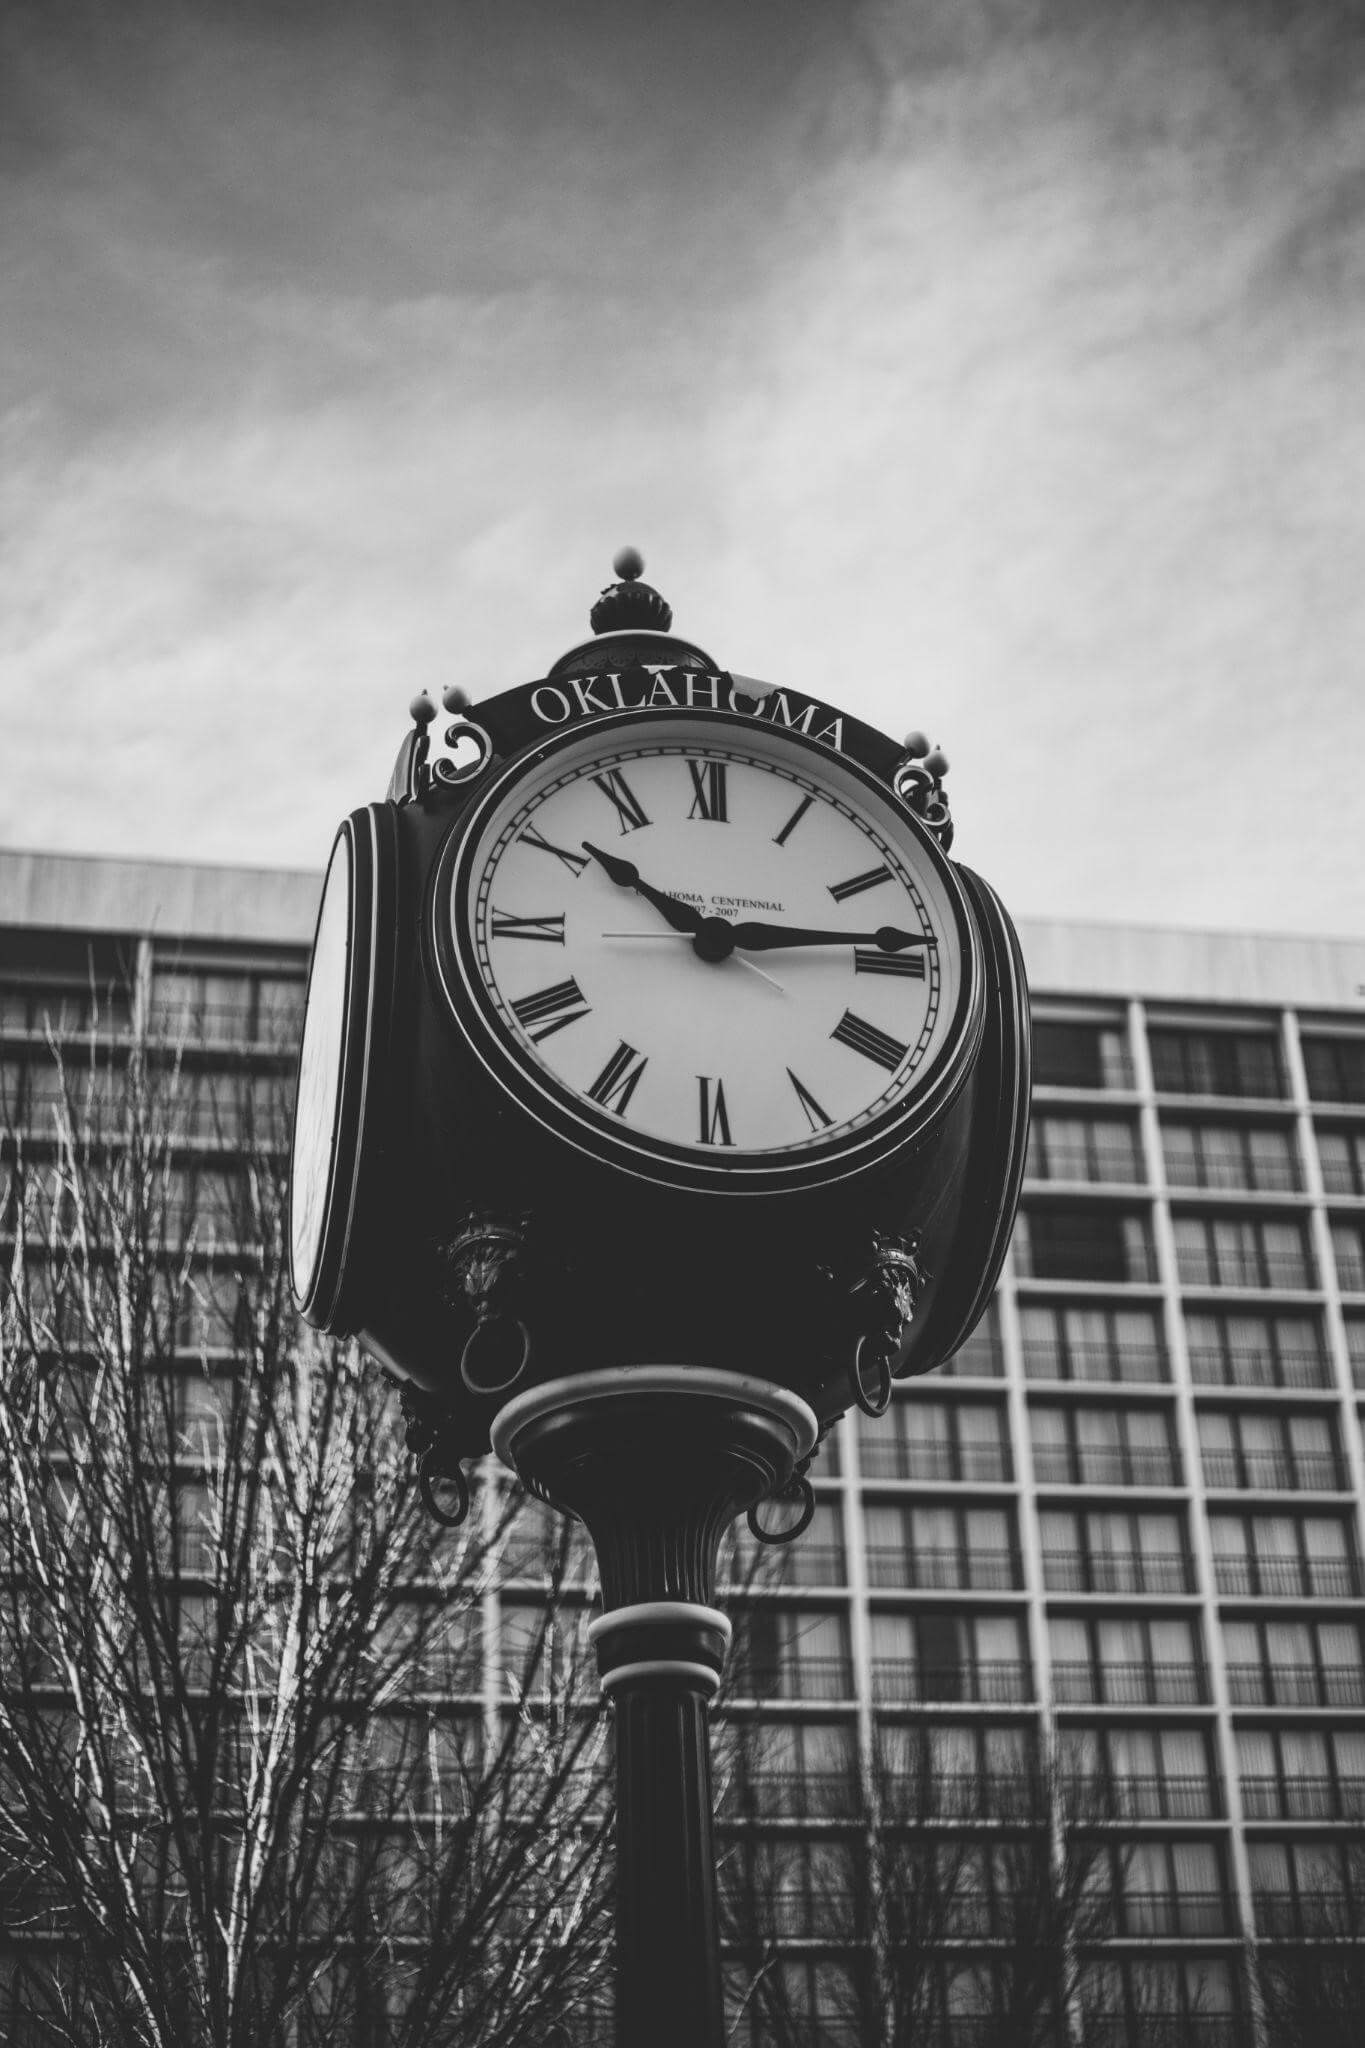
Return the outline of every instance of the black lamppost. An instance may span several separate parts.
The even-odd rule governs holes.
[[[785,1496],[798,1534],[814,1508],[806,1471],[821,1436],[851,1403],[880,1414],[896,1377],[929,1370],[963,1343],[990,1297],[1016,1208],[1028,1112],[1028,1002],[1016,936],[990,887],[954,861],[941,757],[917,734],[901,745],[819,699],[732,675],[671,630],[671,614],[628,549],[592,614],[593,634],[537,681],[481,702],[447,691],[451,721],[433,748],[434,706],[418,698],[385,802],[354,811],[338,832],[324,888],[308,994],[295,1126],[290,1258],[299,1307],[320,1328],[355,1333],[399,1382],[430,1505],[441,1482],[467,1504],[462,1464],[492,1447],[534,1492],[585,1522],[599,1557],[603,1611],[590,1631],[616,1718],[618,1790],[618,2042],[621,2048],[718,2048],[723,2038],[707,1720],[731,1634],[714,1598],[717,1545],[733,1517]]]

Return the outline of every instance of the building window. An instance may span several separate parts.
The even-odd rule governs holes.
[[[1109,1850],[1113,1857],[1112,1886],[1117,1916],[1117,1932],[1129,1938],[1174,1938],[1199,1939],[1224,1935],[1230,1930],[1229,1906],[1218,1844],[1184,1839],[1164,1843],[1145,1836]]]
[[[4,970],[0,985],[0,1034],[40,1039],[121,1036],[131,1029],[133,968],[131,946],[112,938],[91,939],[67,933],[8,929],[4,933]]]
[[[877,1479],[989,1482],[1007,1481],[1011,1477],[1005,1410],[995,1399],[942,1400],[901,1393],[881,1418],[857,1417],[860,1464],[865,1477]]]
[[[1147,1217],[1104,1206],[1059,1204],[1034,1208],[1020,1215],[1014,1239],[1016,1261],[1021,1278],[1102,1283],[1150,1283],[1155,1277],[1155,1264]]]
[[[1209,1487],[1264,1491],[1287,1490],[1340,1490],[1346,1483],[1332,1418],[1314,1410],[1301,1413],[1205,1409],[1199,1415],[1198,1424],[1204,1479]]]
[[[824,1946],[845,1945],[856,1939],[864,1919],[865,1879],[859,1868],[859,1853],[852,1842],[829,1837],[810,1839],[786,1833],[774,1836],[745,1836],[734,1843],[720,1870],[731,1925],[744,1932],[740,1938],[782,1942],[819,1938]]]
[[[1004,1508],[963,1508],[951,1505],[869,1504],[865,1510],[868,1581],[873,1587],[892,1588],[996,1590],[1017,1588],[1020,1580],[1012,1511]]]
[[[1315,1728],[1240,1729],[1235,1733],[1244,1813],[1251,1819],[1358,1820],[1365,1816],[1365,1732],[1331,1732]]]
[[[1155,1090],[1165,1094],[1277,1099],[1284,1097],[1278,1040],[1273,1032],[1243,1032],[1151,1026],[1149,1036]]]
[[[1275,1126],[1249,1127],[1195,1123],[1162,1123],[1162,1140],[1167,1182],[1174,1188],[1203,1188],[1274,1192],[1295,1190],[1301,1185],[1291,1133]]]
[[[732,1760],[727,1808],[753,1818],[825,1819],[855,1815],[861,1798],[854,1729],[849,1723],[824,1721],[765,1721],[733,1722],[725,1738],[725,1752]]]
[[[1031,1681],[1021,1622],[1015,1615],[965,1615],[939,1607],[922,1613],[876,1610],[869,1615],[874,1695],[881,1704],[912,1704],[940,1700],[988,1703],[1020,1702],[1031,1698]]]
[[[1343,1293],[1365,1293],[1365,1224],[1332,1221],[1331,1234],[1338,1284]]]
[[[1172,1486],[1180,1484],[1180,1469],[1170,1414],[1165,1407],[1094,1407],[1031,1405],[1030,1416],[1035,1481],[1041,1484],[1067,1484],[1141,1486]]]
[[[1039,1514],[1045,1585],[1049,1591],[1157,1595],[1186,1593],[1191,1590],[1189,1561],[1182,1518],[1173,1512],[1049,1510]]]
[[[1365,1390],[1365,1318],[1358,1315],[1348,1316],[1344,1320],[1348,1356],[1355,1386]]]
[[[945,1376],[1001,1378],[1005,1372],[998,1307],[994,1299],[988,1305],[976,1327],[957,1352],[937,1369]]]
[[[1316,1102],[1365,1104],[1365,1036],[1334,1036],[1304,1033],[1302,1041],[1309,1095]]]
[[[1202,1730],[1121,1726],[1066,1729],[1063,1739],[1063,1772],[1068,1791],[1068,1813],[1077,1820],[1135,1819],[1189,1820],[1215,1818],[1219,1805],[1207,1738]]]
[[[1365,1129],[1320,1130],[1316,1134],[1324,1189],[1330,1195],[1365,1196]]]
[[[1256,1387],[1326,1387],[1329,1383],[1329,1369],[1317,1318],[1299,1314],[1220,1313],[1190,1310],[1184,1318],[1192,1377],[1199,1384]]]
[[[880,1723],[876,1732],[878,1775],[883,1786],[899,1788],[902,1801],[897,1816],[912,1821],[922,1815],[945,1818],[1034,1818],[1038,1812],[1037,1752],[1032,1729],[1019,1726],[936,1719],[920,1724]]]
[[[1130,1089],[1133,1085],[1133,1072],[1123,1029],[1120,1025],[1041,1019],[1033,1023],[1033,1079],[1035,1086],[1098,1089]]]
[[[799,1539],[787,1545],[762,1545],[753,1538],[743,1520],[733,1524],[730,1533],[731,1550],[722,1570],[730,1586],[843,1586],[847,1579],[842,1506],[839,1501],[818,1501],[811,1522]]]
[[[1357,1937],[1365,1928],[1365,1896],[1361,1895],[1359,1875],[1353,1872],[1349,1847],[1317,1838],[1310,1841],[1253,1841],[1248,1848],[1257,1933],[1263,1938],[1318,1939]]]
[[[1225,1619],[1222,1632],[1230,1697],[1234,1706],[1279,1707],[1365,1707],[1365,1657],[1359,1628],[1356,1622]]]
[[[252,1074],[182,1067],[164,1094],[164,1117],[167,1134],[174,1143],[217,1146],[224,1149],[261,1147],[271,1151],[287,1144],[292,1107],[292,1078],[272,1071]]]
[[[1129,1119],[1038,1114],[1032,1118],[1026,1174],[1034,1179],[1132,1184],[1145,1180],[1135,1124]]]
[[[1145,1308],[1060,1307],[1049,1304],[1022,1304],[1019,1310],[1025,1372],[1030,1378],[1104,1382],[1127,1381],[1144,1382],[1163,1381],[1170,1378],[1158,1312]]]
[[[847,1613],[755,1602],[736,1610],[732,1662],[733,1692],[740,1697],[805,1700],[850,1698],[854,1694]]]
[[[1126,1958],[1085,1965],[1081,1973],[1081,2003],[1085,2018],[1085,2040],[1099,2048],[1152,2048],[1157,2041],[1173,2048],[1242,2048],[1247,2033],[1239,2014],[1232,1968],[1226,1961],[1202,1957],[1190,1961],[1156,1957],[1140,1960]]]
[[[1076,1703],[1127,1706],[1188,1706],[1207,1702],[1207,1682],[1195,1622],[1182,1616],[1166,1618],[1134,1616],[1094,1619],[1055,1615],[1048,1621],[1054,1698],[1060,1704]]]
[[[154,969],[149,1012],[149,1033],[174,1045],[210,1043],[263,1046],[278,1050],[293,1050],[301,1030],[306,982],[301,972],[196,968],[157,964]]]
[[[1172,1218],[1179,1277],[1185,1286],[1308,1289],[1315,1283],[1303,1229],[1298,1222],[1180,1215]]]
[[[1216,1513],[1209,1516],[1217,1586],[1221,1595],[1279,1598],[1352,1598],[1358,1591],[1356,1564],[1346,1521],[1329,1515],[1273,1515]]]

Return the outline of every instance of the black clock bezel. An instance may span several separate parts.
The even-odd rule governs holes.
[[[371,804],[354,812],[339,826],[328,857],[315,929],[295,1083],[295,1128],[291,1130],[288,1247],[291,1286],[300,1312],[312,1326],[329,1333],[349,1333],[348,1288],[351,1248],[367,1170],[379,1133],[375,1103],[391,1026],[397,925],[397,858],[391,807]],[[343,846],[347,849],[347,928],[343,1028],[323,1216],[311,1273],[301,1277],[295,1269],[293,1229],[293,1177],[299,1092],[308,1004],[316,960],[316,943],[334,860]]]
[[[472,894],[474,853],[487,821],[516,783],[560,752],[599,736],[604,747],[627,732],[661,737],[671,723],[704,724],[753,740],[756,719],[730,711],[656,708],[605,714],[554,732],[509,760],[453,824],[433,869],[426,925],[438,989],[462,1036],[492,1079],[540,1126],[579,1152],[658,1186],[695,1192],[759,1195],[806,1192],[863,1172],[919,1138],[956,1097],[980,1048],[984,1010],[984,973],[980,934],[965,890],[952,863],[887,782],[846,750],[836,756],[839,766],[893,812],[899,824],[937,873],[948,896],[961,963],[961,986],[947,1046],[922,1089],[916,1088],[860,1128],[776,1159],[770,1154],[728,1150],[715,1161],[689,1148],[640,1133],[586,1104],[545,1069],[535,1068],[514,1047],[478,973],[467,910]],[[787,726],[764,723],[758,730],[803,755],[806,772],[818,776],[831,762],[831,748]]]

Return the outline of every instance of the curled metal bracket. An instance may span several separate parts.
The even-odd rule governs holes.
[[[952,845],[954,829],[947,797],[940,776],[922,758],[906,758],[892,776],[892,785],[896,795],[935,837],[946,852]]]
[[[527,1282],[529,1213],[505,1217],[475,1211],[443,1253],[451,1303],[472,1313],[476,1325],[464,1344],[460,1362],[461,1378],[472,1393],[482,1396],[505,1392],[522,1378],[530,1362],[532,1343],[527,1325],[516,1312],[524,1296]]]
[[[446,729],[444,737],[447,744],[454,747],[468,740],[474,744],[475,752],[472,758],[460,763],[441,756],[434,761],[431,772],[436,780],[450,786],[459,786],[474,780],[484,772],[493,756],[493,743],[488,733],[477,722],[458,716]]]

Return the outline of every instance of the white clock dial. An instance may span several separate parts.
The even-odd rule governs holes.
[[[326,876],[308,984],[296,1098],[291,1167],[290,1248],[295,1291],[301,1300],[311,1296],[319,1265],[335,1151],[349,995],[348,967],[353,856],[348,838],[337,839]]]
[[[928,1086],[961,1038],[966,984],[965,917],[953,872],[870,778],[821,750],[740,719],[666,717],[582,731],[509,778],[474,825],[444,910],[469,995],[535,1091],[611,1141],[731,1172],[805,1162],[858,1144]]]

